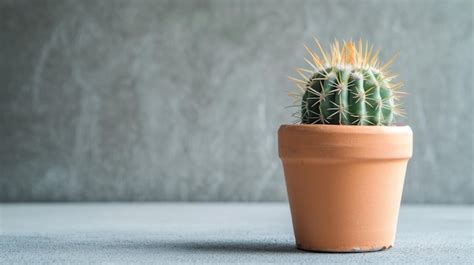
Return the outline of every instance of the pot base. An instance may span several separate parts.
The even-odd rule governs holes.
[[[310,252],[331,253],[357,253],[374,252],[386,250],[392,248],[392,245],[379,247],[369,248],[362,248],[356,247],[349,249],[340,249],[336,250],[332,249],[315,249],[306,247],[301,245],[302,244],[297,244],[297,249],[304,251]]]

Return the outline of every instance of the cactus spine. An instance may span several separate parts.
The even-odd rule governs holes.
[[[401,83],[392,84],[392,80],[397,76],[388,72],[388,68],[393,62],[393,58],[381,66],[378,61],[378,51],[373,54],[367,42],[364,49],[361,39],[358,43],[358,48],[353,41],[343,42],[341,49],[338,41],[331,45],[330,53],[325,52],[317,39],[315,39],[321,53],[321,57],[310,49],[305,46],[313,61],[304,59],[313,69],[309,70],[300,68],[296,70],[303,79],[291,78],[297,84],[299,91],[291,94],[296,100],[296,106],[301,109],[295,114],[302,124],[329,124],[352,125],[392,125],[395,115],[404,115],[396,102],[403,93],[399,90]]]

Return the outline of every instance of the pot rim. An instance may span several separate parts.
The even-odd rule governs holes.
[[[365,160],[394,159],[407,159],[412,156],[413,134],[410,126],[367,126],[345,125],[328,125],[297,124],[293,125],[281,125],[278,132],[279,154],[280,158],[285,159],[316,159],[320,160],[361,159]]]
[[[410,126],[406,125],[381,126],[371,125],[345,125],[323,124],[282,124],[279,130],[285,129],[290,130],[298,130],[311,131],[325,133],[339,133],[362,134],[387,134],[385,133],[395,134],[399,133],[404,134],[413,134]]]

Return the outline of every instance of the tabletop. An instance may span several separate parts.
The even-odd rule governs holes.
[[[33,263],[57,263],[61,264],[78,263],[150,263],[161,264],[172,263],[295,263],[299,264],[332,263],[385,263],[474,264],[474,209],[473,205],[459,206],[437,205],[402,205],[394,248],[380,252],[344,254],[306,252],[295,248],[288,203],[48,203],[0,204],[0,260],[2,264]]]

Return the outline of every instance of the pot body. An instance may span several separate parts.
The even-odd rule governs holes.
[[[412,154],[412,132],[409,126],[355,126],[333,125],[282,125],[279,130],[279,154],[283,164],[288,195],[297,247],[304,250],[331,252],[359,252],[380,250],[390,248],[394,243],[400,204],[407,163]]]

